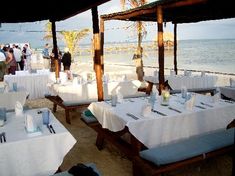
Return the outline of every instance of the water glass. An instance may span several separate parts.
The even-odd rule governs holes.
[[[49,115],[50,117],[50,111],[46,109],[47,110],[43,110],[42,113],[43,124],[46,125],[48,125],[50,121]]]
[[[5,121],[7,120],[6,117],[6,108],[4,107],[0,107],[0,119],[1,119]]]
[[[117,95],[112,95],[111,98],[111,105],[115,107],[117,103]]]
[[[17,90],[17,83],[15,82],[13,82],[13,91],[16,92]]]
[[[186,87],[182,87],[181,90],[181,92],[182,98],[186,98],[187,94],[187,88]]]

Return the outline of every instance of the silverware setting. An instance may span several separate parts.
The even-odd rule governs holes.
[[[204,107],[199,105],[195,105],[195,107],[202,109],[207,109]]]
[[[1,143],[5,143],[6,141],[5,131],[4,133],[3,131],[0,135],[0,141]]]
[[[168,109],[175,111],[179,113],[183,113],[179,110],[171,107],[168,107]]]
[[[201,104],[212,108],[213,106],[209,104],[202,102],[200,102]]]
[[[132,114],[128,113],[125,114],[130,117],[131,117],[136,120],[140,119],[139,118]]]
[[[55,134],[56,133],[53,127],[53,126],[48,124],[47,127],[50,133],[54,133]]]
[[[158,114],[163,116],[167,116],[167,115],[159,111],[152,109],[151,110],[151,111]]]

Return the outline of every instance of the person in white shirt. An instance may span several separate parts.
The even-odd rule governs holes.
[[[17,70],[21,70],[18,68],[20,68],[20,64],[22,57],[21,59],[22,53],[23,52],[19,49],[18,45],[13,45],[13,52],[15,59],[17,63]]]

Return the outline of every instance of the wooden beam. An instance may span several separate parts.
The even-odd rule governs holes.
[[[94,49],[94,65],[96,76],[97,87],[98,101],[103,101],[104,97],[103,96],[103,86],[102,75],[103,77],[102,68],[100,52],[100,46],[99,29],[99,25],[98,12],[97,7],[93,7],[91,10],[92,12],[93,30]]]
[[[101,60],[102,70],[103,75],[104,73],[104,21],[101,17],[100,22],[100,54]]]
[[[157,12],[156,16],[157,14],[158,32],[158,54],[159,70],[159,94],[161,94],[161,92],[164,88],[164,50],[163,33],[163,11],[161,6],[157,6]]]
[[[154,13],[156,12],[156,8],[154,7],[155,8],[148,9],[134,10],[130,10],[124,14],[122,12],[118,13],[116,13],[109,15],[104,15],[100,17],[104,19],[102,20],[124,20],[128,21],[130,18],[143,15],[145,14],[149,14]]]
[[[58,54],[58,50],[57,41],[56,32],[56,28],[55,21],[51,21],[52,25],[52,30],[53,46],[54,53],[55,63],[55,69],[56,67],[55,72],[56,80],[58,80],[59,76],[59,69]]]
[[[179,7],[188,6],[200,4],[203,4],[208,3],[208,0],[185,0],[183,1],[177,1],[173,3],[169,2],[171,3],[163,5],[164,10],[166,8],[175,8]]]
[[[174,69],[176,76],[178,74],[177,63],[177,23],[175,23],[174,26]]]

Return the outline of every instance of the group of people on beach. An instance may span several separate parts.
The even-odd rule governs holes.
[[[16,44],[11,44],[13,45],[7,44],[5,45],[1,45],[0,50],[0,81],[2,81],[5,74],[10,74],[14,75],[17,70],[23,70],[28,68],[29,66],[30,68],[30,63],[32,52],[28,44],[24,44],[23,48],[22,49]]]
[[[51,71],[55,71],[55,54],[54,47],[52,50],[50,54],[49,50],[49,46],[50,47],[48,43],[46,43],[42,52],[44,67],[44,68],[51,69]],[[70,70],[71,63],[72,59],[71,58],[71,54],[68,47],[66,47],[65,46],[64,51],[63,55],[62,53],[58,48],[58,57],[59,71],[61,71],[61,62],[63,65],[64,71],[66,72]]]

